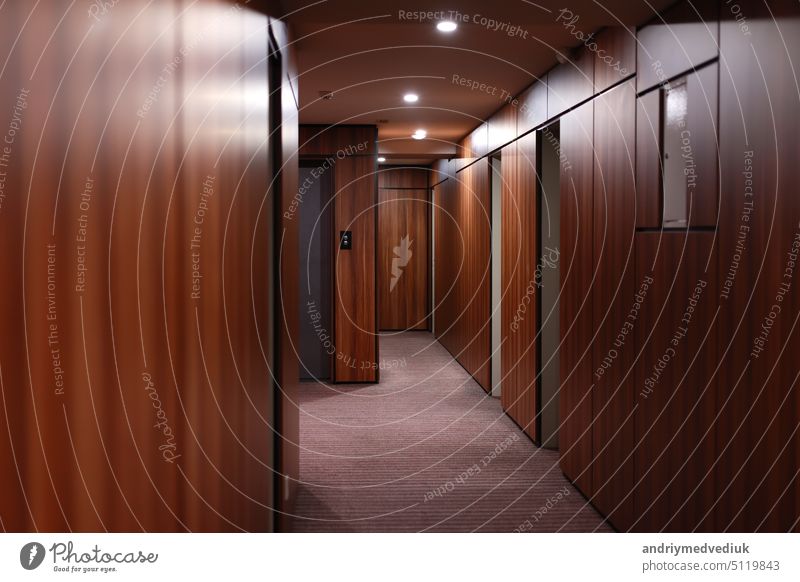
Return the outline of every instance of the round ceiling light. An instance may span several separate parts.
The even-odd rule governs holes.
[[[382,163],[386,161],[386,158],[381,156],[382,157],[378,157],[377,160],[380,163]]]
[[[412,103],[417,102],[419,98],[417,94],[412,93],[408,93],[403,96],[404,101],[408,103]]]
[[[419,140],[425,139],[427,136],[427,132],[423,129],[418,129],[412,134],[412,138]]]
[[[439,21],[436,26],[439,31],[444,32],[452,32],[456,30],[457,26],[456,22],[448,21]]]

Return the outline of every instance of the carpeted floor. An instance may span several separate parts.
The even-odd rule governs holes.
[[[306,532],[473,531],[611,531],[602,518],[560,473],[557,452],[537,448],[502,411],[499,400],[488,396],[429,333],[413,332],[380,337],[381,362],[393,364],[382,371],[379,385],[301,384],[301,434],[300,487],[290,530]]]

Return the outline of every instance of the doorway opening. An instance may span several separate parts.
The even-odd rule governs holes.
[[[490,369],[491,389],[491,396],[496,397],[501,397],[502,371],[502,311],[501,307],[502,295],[502,266],[501,262],[502,236],[502,188],[501,155],[499,151],[490,157],[491,177],[490,181],[491,187],[491,310],[491,365]]]
[[[540,291],[537,303],[538,340],[537,365],[539,372],[538,392],[540,441],[543,448],[558,449],[560,370],[559,351],[560,335],[559,312],[560,276],[560,140],[559,123],[557,122],[538,131],[537,157],[539,194],[537,198],[537,255],[536,275]]]
[[[302,199],[298,206],[299,224],[299,280],[300,284],[298,349],[299,355],[299,375],[301,381],[332,381],[332,357],[335,352],[332,311],[332,296],[333,290],[331,266],[333,262],[332,227],[332,174],[329,163],[324,160],[301,160],[299,170],[299,182]]]

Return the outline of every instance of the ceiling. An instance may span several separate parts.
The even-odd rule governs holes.
[[[608,0],[603,2],[552,0],[454,0],[446,3],[439,0],[283,0],[283,16],[292,30],[299,74],[301,123],[339,123],[378,124],[381,151],[391,163],[423,163],[431,158],[454,154],[456,142],[502,106],[505,95],[515,96],[556,63],[559,53],[567,54],[570,48],[582,44],[570,31],[579,31],[588,34],[608,25],[639,25],[651,19],[657,11],[671,4],[673,0]],[[453,33],[441,33],[434,25],[442,16],[460,23]],[[414,140],[409,137],[418,127],[427,130],[428,139]],[[407,105],[401,97],[408,92],[418,93],[419,102]],[[440,11],[421,20],[414,17],[414,11]],[[320,98],[320,91],[333,91],[332,100]]]

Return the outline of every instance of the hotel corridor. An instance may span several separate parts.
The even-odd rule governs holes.
[[[690,572],[693,582],[726,571],[800,581],[797,536],[761,538],[762,534],[800,533],[800,53],[800,0],[505,0],[83,0],[0,0],[0,355],[0,526],[1,580],[22,580],[21,571],[91,574],[127,570],[113,582],[195,579],[252,580],[396,581],[625,580],[634,574]],[[115,559],[140,553],[153,561],[137,566]],[[515,532],[586,534],[516,537]],[[154,537],[192,533],[244,535]]]
[[[500,400],[489,396],[428,332],[407,332],[380,336],[381,380],[379,384],[326,385],[306,382],[300,391],[300,482],[291,531],[403,532],[418,531],[446,532],[575,531],[611,531],[610,527],[560,472],[557,452],[536,447],[501,409]]]

